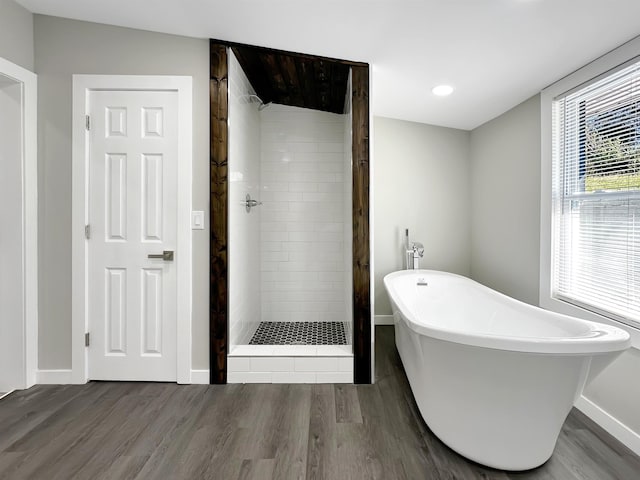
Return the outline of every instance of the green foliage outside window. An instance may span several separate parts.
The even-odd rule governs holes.
[[[586,166],[585,191],[590,192],[601,190],[629,190],[640,189],[640,104],[636,101],[629,105],[615,108],[589,116],[586,125],[585,160]]]

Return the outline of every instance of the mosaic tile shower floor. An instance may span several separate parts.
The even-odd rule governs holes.
[[[261,322],[256,332],[249,343],[251,345],[347,345],[346,338],[343,322]]]

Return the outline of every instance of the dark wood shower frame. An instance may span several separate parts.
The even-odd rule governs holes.
[[[312,60],[345,64],[351,68],[352,82],[351,100],[352,104],[352,189],[353,249],[353,325],[354,383],[363,384],[371,383],[371,322],[369,196],[370,177],[369,172],[370,158],[369,135],[369,64],[348,61],[220,41],[211,39],[210,44],[210,365],[210,384],[225,384],[227,379],[228,329],[228,184],[228,73],[227,48],[237,46],[257,49],[269,53],[284,54]]]

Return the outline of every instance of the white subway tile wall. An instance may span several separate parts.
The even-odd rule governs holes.
[[[350,136],[350,116],[280,105],[272,105],[260,112],[261,134],[261,174],[263,207],[261,221],[261,297],[263,321],[351,321],[351,315],[347,316],[347,301],[350,297],[351,248],[345,240],[351,237],[351,151],[345,152],[344,143],[347,130]]]
[[[229,301],[229,342],[230,352],[238,344],[247,343],[257,328],[260,321],[260,221],[261,209],[256,207],[247,213],[243,204],[246,195],[250,194],[252,198],[260,198],[260,122],[257,105],[248,95],[256,94],[233,53],[229,49],[229,186],[228,263]]]

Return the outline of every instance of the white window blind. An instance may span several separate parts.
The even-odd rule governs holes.
[[[552,296],[635,326],[640,326],[640,60],[618,71],[556,99],[553,104],[553,269]]]

